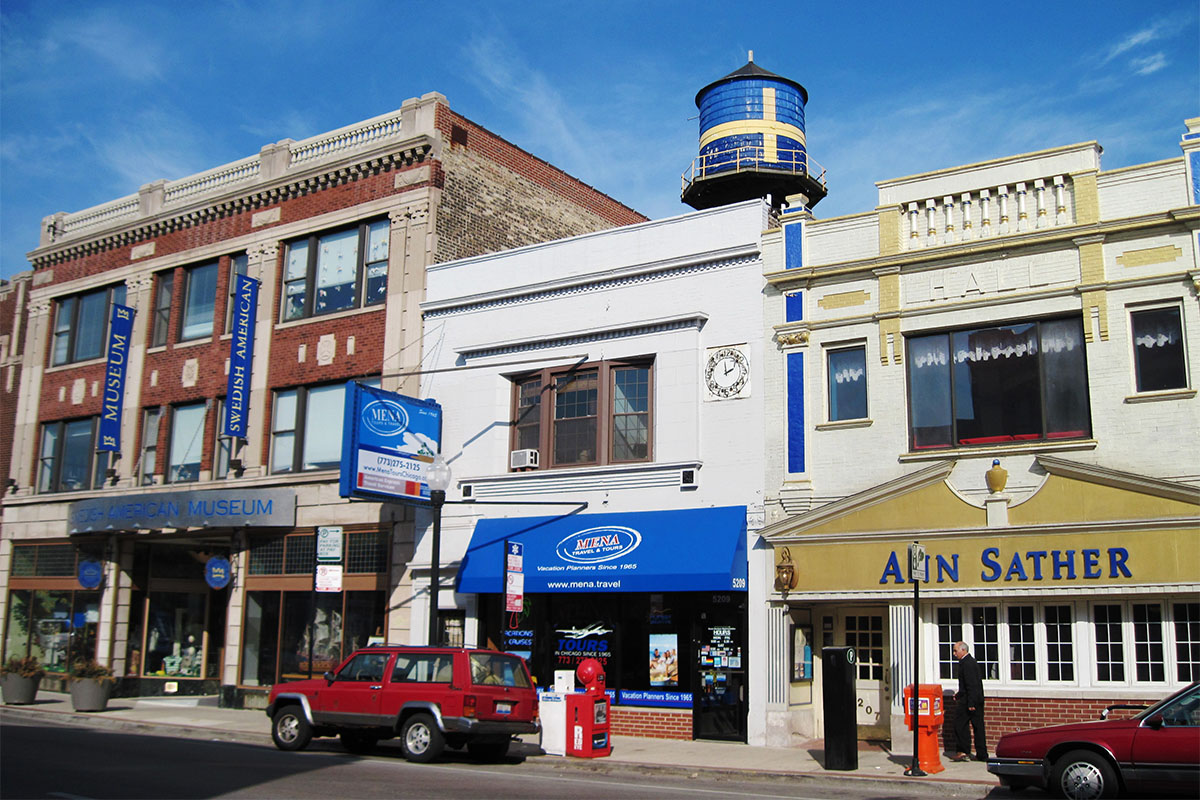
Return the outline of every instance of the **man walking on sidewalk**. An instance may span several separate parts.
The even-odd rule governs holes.
[[[981,671],[979,665],[969,652],[965,642],[959,641],[953,645],[953,655],[958,660],[959,688],[956,694],[956,710],[954,724],[958,751],[952,760],[959,762],[970,761],[971,728],[974,732],[975,758],[979,761],[986,761],[988,757],[984,724],[984,695]]]

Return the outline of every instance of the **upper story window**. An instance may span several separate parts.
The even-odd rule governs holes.
[[[1089,437],[1091,432],[1087,372],[1081,319],[1073,318],[1015,324],[909,337],[907,366],[910,412],[910,443],[913,450],[1022,441]]]
[[[188,268],[184,271],[185,281],[185,296],[179,337],[180,341],[184,341],[208,337],[213,334],[218,272],[218,262],[214,261]]]
[[[651,457],[650,432],[652,428],[652,363],[646,360],[601,363],[563,369],[546,370],[514,380],[512,449],[530,449],[539,451],[539,462],[545,466],[569,466],[646,461]]]
[[[285,265],[282,320],[286,321],[321,315],[384,302],[386,293],[389,229],[389,222],[385,219],[362,223],[349,227],[288,242]]]
[[[57,301],[53,336],[52,367],[103,357],[107,345],[108,331],[112,304],[125,304],[126,286],[121,284],[62,298]]]
[[[1171,306],[1132,311],[1130,315],[1130,324],[1133,343],[1136,385],[1137,392],[1148,392],[1188,388],[1181,310],[1179,306]]]
[[[271,473],[284,473],[339,468],[341,457],[345,383],[317,385],[275,391],[272,418],[272,438]],[[365,385],[377,387],[381,384],[378,379],[359,381]]]
[[[157,449],[160,423],[162,416],[162,407],[150,407],[143,410],[143,418],[139,475],[139,481],[141,485],[153,485],[157,464]]]
[[[39,461],[38,492],[49,493],[88,490],[102,487],[110,461],[110,452],[96,450],[97,416],[81,419],[46,423],[42,425],[42,444]]]
[[[828,406],[829,422],[864,419],[868,416],[867,398],[866,354],[864,345],[828,350],[827,357]]]
[[[225,318],[225,333],[231,333],[233,328],[233,316],[235,305],[235,297],[237,289],[237,276],[247,274],[248,266],[248,255],[243,252],[230,256],[230,272],[228,285]]]
[[[167,483],[193,482],[199,480],[199,474],[203,452],[204,440],[203,432],[206,418],[207,402],[201,402],[177,406],[172,408],[167,470]]]
[[[151,347],[164,346],[169,338],[170,315],[174,283],[174,270],[162,272],[156,275],[156,281],[153,314],[151,324]]]

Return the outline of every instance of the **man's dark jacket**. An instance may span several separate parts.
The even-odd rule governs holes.
[[[969,652],[958,661],[959,679],[959,687],[957,697],[959,703],[968,708],[984,708],[984,693],[981,673],[979,665]]]

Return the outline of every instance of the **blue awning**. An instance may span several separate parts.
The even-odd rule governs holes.
[[[523,544],[524,593],[585,592],[745,591],[747,581],[746,506],[697,509],[478,520],[459,572],[457,591],[464,593],[501,593],[505,591],[506,541]]]

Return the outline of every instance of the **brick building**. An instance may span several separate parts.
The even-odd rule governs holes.
[[[416,395],[423,350],[420,310],[428,265],[645,220],[641,215],[455,113],[440,94],[427,94],[388,114],[299,142],[287,140],[265,146],[257,155],[179,180],[153,182],[134,194],[88,210],[46,217],[40,244],[30,255],[32,278],[3,288],[5,396],[12,432],[0,545],[0,619],[4,620],[4,656],[36,654],[54,677],[79,657],[95,657],[115,668],[124,694],[221,694],[225,704],[242,705],[277,680],[321,671],[370,637],[424,642],[409,623],[414,544],[427,526],[427,514],[410,506],[344,501],[337,486],[343,388],[352,379]],[[317,528],[342,531],[345,569],[341,592],[313,592]],[[445,640],[462,636],[453,616],[447,617]]]
[[[826,221],[791,212],[764,243],[774,348],[769,348],[772,401],[765,537],[776,553],[767,620],[773,660],[790,666],[768,689],[768,743],[785,744],[823,730],[820,648],[850,645],[856,653],[859,736],[906,741],[901,689],[913,681],[914,632],[908,546],[924,544],[928,567],[917,625],[921,682],[957,689],[953,642],[964,639],[984,671],[988,737],[1052,722],[1092,719],[1105,704],[1158,699],[1200,677],[1200,401],[1196,398],[1200,320],[1200,119],[1193,119],[1181,142],[1182,157],[1104,172],[1096,142],[1073,145],[881,182],[876,210]]]

